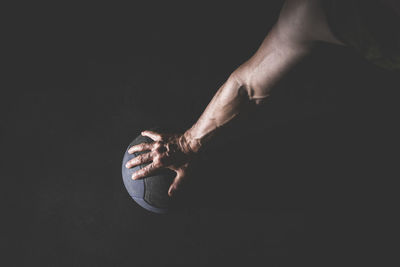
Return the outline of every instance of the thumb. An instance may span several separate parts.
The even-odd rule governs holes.
[[[178,169],[177,174],[174,180],[170,186],[168,191],[168,195],[171,197],[173,196],[178,189],[184,177],[185,176],[183,171]]]

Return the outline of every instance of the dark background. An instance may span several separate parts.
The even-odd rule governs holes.
[[[218,88],[234,69],[254,53],[278,16],[281,1],[268,1],[267,5],[190,3],[185,4],[133,3],[129,5],[107,4],[103,5],[43,4],[25,5],[18,8],[18,17],[10,23],[19,30],[10,31],[13,51],[9,69],[17,71],[7,77],[12,79],[11,87],[4,87],[1,107],[2,127],[4,202],[4,258],[14,266],[218,266],[222,264],[249,266],[326,266],[339,263],[356,263],[381,258],[365,250],[371,240],[385,241],[385,231],[392,220],[395,189],[393,185],[396,144],[398,74],[386,72],[371,65],[347,48],[321,44],[276,87],[267,105],[250,114],[214,142],[198,170],[192,186],[187,187],[185,201],[181,210],[165,216],[150,214],[132,201],[123,186],[120,171],[123,152],[130,141],[144,129],[159,125],[178,130],[187,129],[195,122]]]

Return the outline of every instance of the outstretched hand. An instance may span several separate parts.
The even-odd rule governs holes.
[[[141,134],[150,138],[155,141],[152,143],[144,143],[133,146],[128,150],[129,155],[138,152],[148,152],[137,156],[126,163],[126,168],[131,168],[143,164],[149,163],[148,165],[132,174],[132,180],[140,179],[153,174],[163,168],[167,168],[176,172],[176,176],[168,191],[169,196],[173,195],[187,175],[191,160],[196,153],[190,146],[186,136],[183,134],[163,134],[152,131],[143,131]]]

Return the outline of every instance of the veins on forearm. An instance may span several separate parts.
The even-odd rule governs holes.
[[[230,78],[217,92],[196,124],[189,130],[192,141],[201,146],[217,133],[220,128],[224,127],[228,123],[236,118],[241,113],[242,113],[251,102],[250,102],[246,88],[239,83],[234,79]]]

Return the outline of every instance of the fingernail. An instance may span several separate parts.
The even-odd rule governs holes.
[[[132,176],[133,181],[134,180],[136,179],[136,175],[134,173]]]
[[[128,163],[126,163],[125,167],[128,168],[130,167]]]

